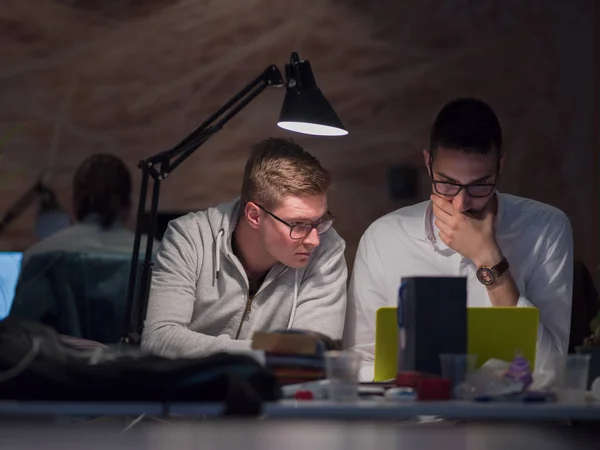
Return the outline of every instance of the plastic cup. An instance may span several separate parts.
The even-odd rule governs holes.
[[[333,401],[340,402],[354,401],[358,400],[358,376],[361,358],[359,354],[349,349],[344,351],[329,351],[325,353],[325,359],[326,375],[329,382],[328,387],[329,399]]]
[[[578,403],[585,402],[585,398],[587,394],[589,367],[591,355],[587,354],[568,354],[570,355],[556,357],[554,366],[556,371],[556,392],[559,401],[565,403]]]
[[[467,380],[468,375],[475,371],[476,369],[477,356],[473,354],[440,354],[441,374],[443,378],[450,380],[452,387],[452,392],[465,381]]]

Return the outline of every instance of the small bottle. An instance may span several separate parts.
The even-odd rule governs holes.
[[[528,360],[520,354],[518,354],[511,363],[505,375],[505,377],[512,379],[516,381],[521,381],[523,384],[523,390],[526,390],[533,382],[530,364]]]

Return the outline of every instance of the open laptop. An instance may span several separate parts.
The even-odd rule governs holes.
[[[532,370],[534,370],[535,364],[539,317],[539,312],[538,308],[506,307],[468,307],[467,312],[467,353],[477,355],[477,368],[491,358],[511,361],[518,352],[529,360]],[[382,307],[377,310],[376,317],[376,327],[374,369],[374,382],[380,382],[395,378],[397,370],[398,343],[397,307]]]
[[[9,313],[14,299],[15,291],[21,267],[22,253],[20,252],[0,252],[0,320],[4,319]]]

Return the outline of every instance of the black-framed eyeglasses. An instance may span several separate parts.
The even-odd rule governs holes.
[[[290,228],[290,238],[297,240],[303,239],[311,233],[313,229],[317,230],[318,235],[321,235],[328,231],[332,226],[335,218],[329,211],[319,220],[313,223],[290,223],[277,216],[259,204],[253,203],[259,208],[276,220],[284,224]]]
[[[453,197],[459,194],[464,189],[469,196],[473,198],[483,198],[492,194],[498,184],[499,178],[499,161],[496,173],[496,179],[494,183],[477,183],[467,184],[467,185],[449,181],[442,181],[434,179],[433,174],[433,159],[431,156],[429,166],[430,176],[435,192],[443,196]]]
[[[482,198],[491,195],[496,186],[496,183],[478,183],[465,185],[453,182],[440,181],[431,178],[435,191],[442,196],[453,197],[457,195],[464,189],[471,198]]]

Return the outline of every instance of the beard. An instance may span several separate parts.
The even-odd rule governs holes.
[[[478,218],[481,217],[482,213],[483,212],[485,208],[483,208],[478,210],[470,209],[468,210],[463,212],[463,214],[474,218]]]
[[[482,215],[485,210],[490,207],[493,208],[493,209],[496,214],[497,210],[496,195],[492,194],[486,203],[482,208],[478,209],[470,209],[464,212],[463,214],[470,216],[474,218],[481,218]]]

